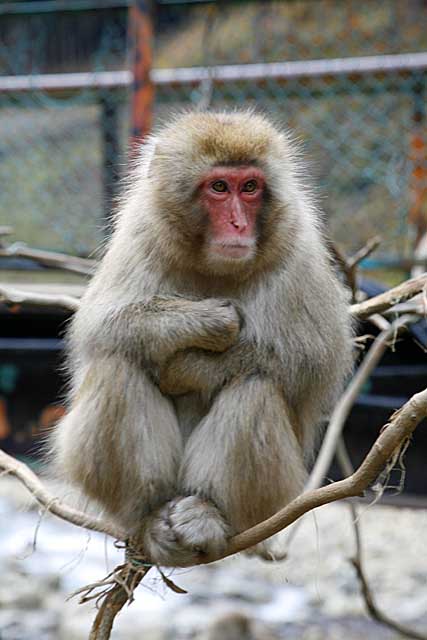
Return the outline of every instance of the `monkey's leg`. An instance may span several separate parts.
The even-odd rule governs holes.
[[[198,495],[212,502],[223,513],[233,532],[237,533],[269,517],[293,499],[302,491],[306,475],[301,448],[294,433],[285,400],[280,389],[268,378],[252,375],[233,382],[218,394],[209,413],[192,434],[186,446],[180,473],[180,490],[187,495]],[[263,543],[255,550],[265,557],[268,553],[268,544]]]
[[[90,497],[98,501],[132,536],[140,531],[142,520],[146,514],[176,495],[178,469],[182,454],[182,439],[173,405],[149,379],[139,367],[125,361],[120,357],[111,357],[92,361],[85,369],[75,385],[71,410],[58,425],[53,437],[53,452],[58,472],[77,485]]]

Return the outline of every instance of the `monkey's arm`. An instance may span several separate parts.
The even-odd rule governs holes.
[[[255,349],[253,345],[242,340],[223,353],[212,353],[199,349],[191,349],[176,352],[160,369],[159,376],[159,388],[165,395],[182,395],[189,392],[214,392],[222,388],[230,381],[240,376],[262,372],[268,374],[274,367],[275,358],[273,353],[269,354],[268,361]]]
[[[237,341],[240,329],[239,317],[233,305],[226,300],[216,299],[190,300],[177,296],[154,296],[146,300],[125,305],[102,308],[99,314],[79,312],[73,333],[75,338],[96,354],[110,355],[119,353],[133,360],[160,366],[177,351],[192,348],[196,348],[214,352],[223,352]]]

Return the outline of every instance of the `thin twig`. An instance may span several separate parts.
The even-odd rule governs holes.
[[[357,542],[356,530],[355,529],[356,548],[356,556],[350,560],[355,569],[359,581],[361,586],[361,592],[367,609],[372,618],[391,629],[407,637],[416,640],[427,640],[427,635],[419,632],[391,619],[390,617],[378,608],[373,594],[365,575],[362,563],[361,546],[361,541]]]
[[[367,241],[365,245],[349,258],[348,257],[347,262],[348,268],[354,270],[364,259],[370,255],[377,249],[380,244],[382,240],[380,236],[375,236]]]
[[[361,593],[366,607],[369,614],[374,620],[398,633],[415,640],[427,640],[427,635],[418,632],[392,619],[386,614],[380,610],[377,604],[371,587],[369,583],[364,569],[363,556],[363,548],[361,527],[358,508],[353,502],[348,502],[348,506],[351,514],[355,543],[355,556],[349,560],[354,567],[361,587]],[[343,440],[341,436],[337,444],[336,457],[339,465],[344,476],[350,475],[355,472]]]
[[[120,572],[116,579],[116,584],[108,590],[101,603],[90,633],[89,640],[109,640],[114,622],[117,615],[126,603],[132,600],[132,596],[130,596],[151,568],[148,566],[133,567],[128,563],[122,567]]]
[[[340,248],[332,241],[329,242],[330,248],[344,276],[346,282],[352,293],[353,300],[355,299],[357,291],[357,268],[361,261],[374,252],[381,242],[380,236],[376,236],[371,239],[360,249],[352,256],[349,259]]]

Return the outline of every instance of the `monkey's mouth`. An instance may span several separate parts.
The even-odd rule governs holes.
[[[252,256],[255,248],[255,243],[252,241],[243,241],[237,242],[213,242],[212,249],[214,253],[224,258],[233,259],[244,259]]]

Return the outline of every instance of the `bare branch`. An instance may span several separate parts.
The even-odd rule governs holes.
[[[305,490],[310,491],[322,486],[336,450],[339,446],[344,425],[353,405],[359,394],[363,385],[389,346],[389,342],[395,335],[398,330],[403,327],[406,321],[406,317],[399,319],[392,325],[380,315],[374,315],[377,325],[383,327],[381,333],[376,337],[364,359],[349,384],[347,388],[337,403],[332,414],[313,468],[308,479]],[[287,537],[287,549],[291,545],[302,523],[300,518],[290,530]],[[351,471],[347,475],[351,475]]]
[[[31,259],[42,265],[70,271],[84,275],[92,275],[97,261],[56,252],[45,251],[28,247],[23,243],[16,243],[4,248],[0,248],[0,257],[18,257]]]
[[[49,512],[68,522],[87,529],[107,534],[118,540],[125,540],[126,536],[125,532],[114,525],[105,521],[93,517],[68,506],[48,492],[40,480],[31,470],[28,466],[9,455],[0,449],[0,470],[3,470],[19,479],[40,504]]]
[[[355,541],[355,556],[350,560],[356,571],[357,576],[361,586],[361,594],[363,598],[368,612],[374,620],[403,635],[414,640],[427,640],[427,635],[422,634],[395,621],[390,618],[378,608],[373,593],[366,576],[363,565],[363,554],[361,524],[359,518],[359,510],[355,504],[349,501],[348,505],[351,515]],[[346,448],[343,438],[341,436],[337,444],[336,456],[337,460],[344,476],[351,475],[354,471],[353,467]]]
[[[362,302],[350,305],[350,313],[361,321],[373,315],[379,318],[378,314],[389,309],[398,312],[409,311],[414,314],[425,315],[427,288],[427,273],[416,278],[409,280],[386,292]],[[0,300],[16,303],[26,303],[41,306],[55,306],[64,307],[71,310],[76,310],[80,302],[72,296],[34,293],[6,286],[0,286]],[[409,300],[418,294],[423,294],[409,307],[398,307],[399,303]]]
[[[427,317],[427,288],[424,291],[416,295],[409,300],[400,303],[395,305],[389,309],[383,312],[387,317],[394,314],[416,314],[421,317]]]
[[[409,638],[413,638],[415,640],[427,640],[427,635],[419,632],[391,619],[389,616],[379,609],[376,603],[375,598],[371,590],[363,568],[360,542],[355,557],[351,559],[351,562],[354,567],[361,586],[361,592],[367,609],[372,618],[391,629]]]
[[[347,264],[348,268],[354,270],[360,263],[363,260],[374,252],[380,244],[382,240],[380,236],[376,236],[367,241],[364,247],[357,251],[354,255],[347,259]]]
[[[115,578],[115,584],[108,591],[103,598],[98,611],[90,633],[89,640],[109,640],[114,621],[117,615],[126,603],[132,601],[134,591],[150,569],[149,565],[134,567],[131,563],[127,563],[121,567]]]
[[[419,277],[408,280],[384,293],[369,299],[363,302],[351,305],[350,310],[353,316],[361,320],[365,319],[374,314],[383,312],[397,304],[403,302],[424,291],[427,289],[427,272]]]
[[[352,295],[352,300],[354,300],[357,292],[356,273],[356,268],[353,269],[348,266],[348,260],[345,254],[334,242],[330,241],[329,245],[332,254],[344,277],[344,281],[345,283],[351,291]]]
[[[341,434],[350,411],[360,392],[362,387],[388,347],[390,342],[399,330],[403,328],[410,318],[403,316],[390,325],[377,336],[360,366],[351,380],[346,390],[336,405],[333,412],[318,455],[306,487],[306,492],[318,488],[323,482],[330,466],[336,449],[338,439]]]
[[[390,326],[390,322],[380,314],[374,314],[371,316],[369,316],[369,322],[375,326],[381,331],[382,331],[386,329]]]
[[[56,307],[63,308],[69,311],[76,311],[79,306],[79,301],[78,299],[68,295],[42,294],[26,291],[18,288],[0,285],[0,302],[4,302],[16,304],[24,304],[33,305],[41,307]]]
[[[378,247],[381,242],[380,236],[376,236],[371,239],[360,249],[352,257],[348,258],[338,245],[331,241],[329,242],[331,251],[335,258],[344,276],[346,283],[352,292],[353,301],[355,299],[357,290],[357,268],[360,262],[374,251]]]

